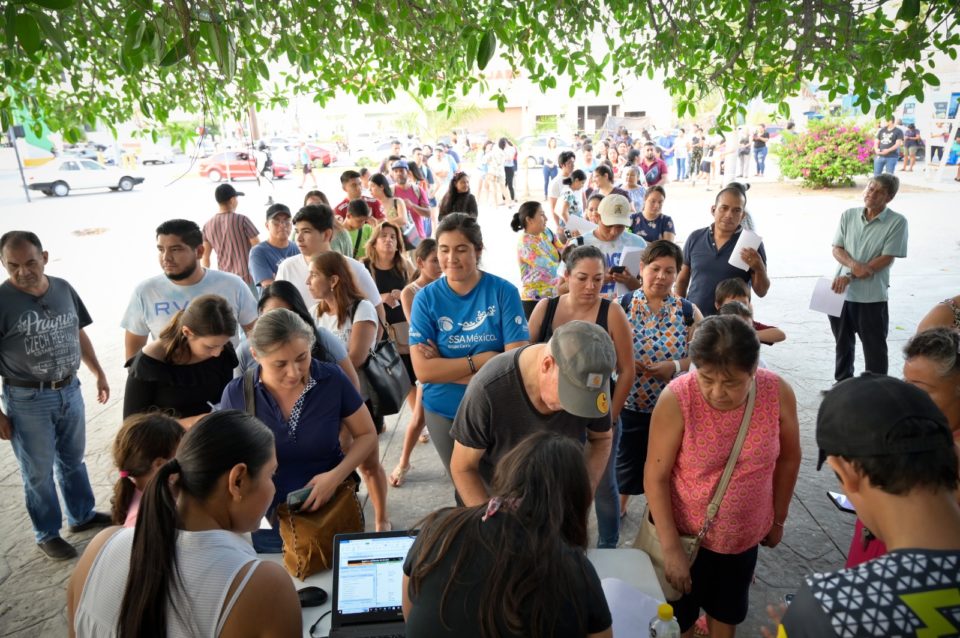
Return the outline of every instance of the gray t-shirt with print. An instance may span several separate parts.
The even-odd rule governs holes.
[[[537,411],[527,394],[518,366],[520,354],[525,347],[496,356],[485,364],[470,382],[454,419],[451,434],[456,441],[470,448],[487,450],[479,462],[481,478],[489,485],[492,480],[495,468],[500,459],[528,435],[541,431],[549,431],[568,436],[582,442],[586,439],[587,430],[602,432],[609,431],[611,424],[609,416],[596,419],[578,417],[564,411],[546,415]]]
[[[0,373],[2,377],[25,381],[58,381],[77,372],[81,359],[79,330],[91,324],[92,320],[76,291],[64,280],[54,277],[47,277],[49,286],[46,292],[38,297],[19,290],[8,280],[0,286]]]

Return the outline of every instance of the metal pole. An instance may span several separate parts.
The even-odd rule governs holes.
[[[8,130],[8,139],[13,146],[17,161],[19,171],[26,198],[28,203],[32,203],[29,193],[29,189],[26,182],[23,170],[23,166],[21,160],[17,144],[17,138],[12,125]]]

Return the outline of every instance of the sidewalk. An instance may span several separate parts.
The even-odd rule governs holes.
[[[824,491],[836,488],[831,472],[815,472],[814,426],[820,390],[832,384],[833,343],[825,317],[806,310],[815,278],[833,273],[830,244],[837,217],[844,208],[858,205],[862,188],[809,192],[768,177],[749,190],[749,207],[767,247],[772,285],[767,298],[753,300],[758,320],[784,329],[789,339],[762,352],[768,364],[794,387],[798,400],[804,458],[782,545],[772,550],[761,547],[749,615],[738,634],[755,637],[766,622],[765,605],[780,602],[784,594],[796,591],[806,573],[842,567],[853,529],[853,517],[836,511]],[[190,184],[177,191],[154,191],[149,184],[143,193],[111,194],[74,200],[91,208],[86,212],[63,208],[64,202],[50,199],[31,206],[10,207],[5,213],[5,227],[35,228],[51,252],[50,274],[66,276],[76,287],[96,320],[89,333],[110,379],[112,394],[107,406],[95,404],[91,376],[82,368],[88,422],[87,463],[100,509],[107,510],[116,474],[110,459],[110,445],[120,423],[125,375],[119,319],[133,281],[156,273],[151,230],[174,211],[201,222],[211,214],[212,188],[207,184]],[[900,350],[922,316],[935,302],[960,292],[960,229],[955,221],[957,199],[952,189],[938,192],[913,187],[913,175],[892,207],[908,216],[910,223],[910,257],[896,262],[891,279],[890,374],[899,377],[902,366]],[[0,636],[65,636],[64,590],[75,562],[50,563],[36,550],[23,502],[22,486],[9,444],[0,446]],[[390,517],[396,529],[410,527],[435,508],[453,505],[453,489],[431,444],[417,446],[405,486],[389,490]],[[486,209],[480,212],[487,248],[482,260],[483,268],[516,281],[516,236],[508,231],[508,211]],[[710,223],[709,208],[717,191],[669,184],[665,210],[677,223],[680,244],[691,231]],[[408,413],[389,418],[379,444],[387,474],[396,466]],[[621,544],[631,544],[637,531],[644,498],[632,498],[621,534]],[[278,186],[277,201],[294,203],[303,195],[291,183]],[[65,538],[83,548],[94,533],[71,535],[64,529]],[[103,227],[100,235],[75,235],[83,227]],[[261,225],[261,212],[249,213]],[[101,278],[105,268],[111,273],[108,281]]]

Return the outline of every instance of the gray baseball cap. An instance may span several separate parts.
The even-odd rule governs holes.
[[[616,355],[611,337],[606,331],[594,323],[582,321],[571,321],[556,329],[549,342],[550,352],[558,364],[559,372],[558,390],[560,402],[564,410],[576,416],[586,418],[600,418],[609,415],[610,377],[616,365]]]

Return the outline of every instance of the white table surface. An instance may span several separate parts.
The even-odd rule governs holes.
[[[588,549],[587,555],[601,579],[610,577],[620,579],[656,599],[663,600],[663,594],[649,558],[643,551],[632,548],[620,548],[616,549]],[[309,638],[309,629],[321,615],[332,609],[332,569],[312,575],[303,582],[291,576],[291,580],[297,589],[310,585],[324,589],[329,595],[328,601],[323,605],[302,610],[303,636]],[[330,614],[320,622],[313,636],[323,637],[328,635],[330,628]],[[282,554],[261,554],[257,556],[262,560],[283,564]]]

